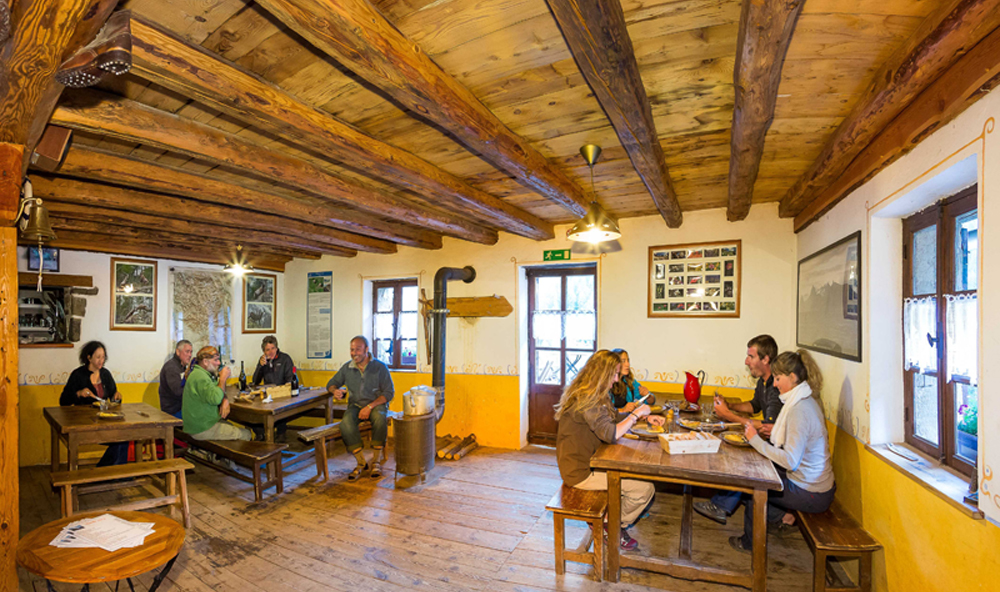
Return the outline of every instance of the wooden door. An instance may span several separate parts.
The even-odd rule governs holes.
[[[529,410],[528,442],[554,445],[557,431],[554,410],[566,385],[570,383],[596,349],[597,316],[596,265],[590,264],[585,266],[533,268],[528,271]]]

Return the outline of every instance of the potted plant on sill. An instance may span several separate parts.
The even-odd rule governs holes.
[[[958,409],[959,416],[959,420],[957,432],[957,452],[960,456],[972,460],[976,460],[978,453],[978,406],[976,401],[968,405],[963,405]]]

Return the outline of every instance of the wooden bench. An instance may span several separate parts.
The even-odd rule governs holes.
[[[73,500],[73,488],[84,484],[155,475],[163,475],[171,481],[176,474],[179,485],[179,493],[155,498],[137,501],[106,508],[108,510],[137,511],[155,507],[180,504],[185,527],[190,527],[190,517],[185,474],[185,470],[194,468],[193,465],[183,459],[176,458],[164,460],[133,463],[79,470],[55,472],[51,474],[52,486],[61,488],[61,506],[63,518],[72,516],[75,510]]]
[[[872,554],[882,547],[868,532],[835,501],[827,512],[817,514],[796,512],[799,527],[814,556],[813,592],[824,592],[828,590],[842,592],[871,592]],[[855,558],[859,559],[858,578],[859,582],[856,586],[846,587],[827,588],[827,557],[840,557]]]
[[[186,457],[195,461],[245,482],[253,484],[255,501],[262,501],[264,490],[274,485],[278,494],[283,493],[283,473],[281,463],[281,453],[288,448],[287,444],[234,440],[197,440],[181,430],[175,430],[175,436],[189,446]],[[191,453],[191,448],[203,450],[231,460],[238,465],[251,469],[253,474],[252,478],[215,463]],[[275,475],[266,481],[268,471],[262,471],[262,467],[273,463],[270,473]]]
[[[558,575],[565,574],[565,560],[593,564],[596,581],[602,581],[604,565],[604,548],[603,525],[607,507],[607,492],[583,490],[563,485],[546,506],[553,514],[555,546],[555,568]],[[565,519],[584,521],[590,525],[590,531],[574,551],[565,547]],[[593,552],[587,552],[592,539],[594,548]]]
[[[317,469],[317,477],[322,477],[323,482],[327,481],[329,477],[327,447],[328,443],[341,438],[340,421],[306,430],[299,431],[299,438],[306,443],[312,443],[315,448],[315,458]],[[371,433],[371,421],[360,421],[359,426],[360,433]],[[388,455],[383,447],[382,460],[384,461]]]

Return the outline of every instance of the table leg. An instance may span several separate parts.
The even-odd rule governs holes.
[[[78,470],[78,461],[79,443],[77,438],[73,433],[67,434],[67,470],[72,471]],[[71,494],[71,507],[77,508],[80,507],[78,501],[78,488],[74,487]]]
[[[274,444],[275,440],[274,426],[275,422],[274,415],[266,415],[264,418],[264,429],[266,442]],[[277,463],[269,463],[266,465],[265,470],[269,481],[275,478],[274,466],[277,465],[280,471],[282,462],[279,455],[279,459]]]
[[[168,460],[174,458],[173,441],[173,428],[169,427],[164,430],[163,438],[164,448],[164,458]],[[167,490],[167,495],[171,496],[176,494],[176,487],[175,476],[172,472],[167,474],[166,478]],[[153,460],[156,460],[155,445],[155,440],[153,440]]]
[[[607,558],[607,574],[606,579],[612,582],[618,582],[620,575],[620,547],[621,525],[621,476],[619,471],[609,471],[607,472],[608,488],[608,535]]]
[[[685,484],[684,488],[680,536],[680,543],[679,556],[684,559],[691,560],[693,536],[693,487]]]
[[[331,394],[327,399],[325,407],[326,409],[326,425],[333,423],[334,410],[333,409],[333,399]]]
[[[755,489],[753,495],[753,511],[752,572],[752,592],[766,592],[767,554],[766,550],[767,534],[767,509],[768,491],[763,489]]]
[[[59,434],[55,426],[50,426],[51,432],[51,472],[56,472],[59,470],[60,450],[60,441]]]
[[[148,592],[155,592],[158,588],[162,582],[162,581],[174,564],[176,560],[177,556],[175,556],[169,560],[161,570],[154,578],[153,582],[149,588]]]

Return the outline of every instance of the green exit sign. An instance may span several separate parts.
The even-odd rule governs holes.
[[[543,261],[562,261],[571,259],[571,253],[570,249],[565,249],[561,250],[548,250],[544,251]]]

